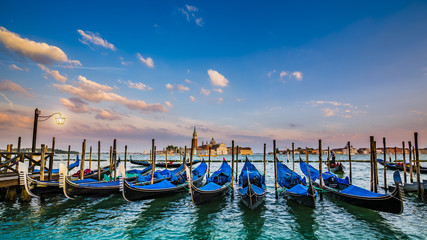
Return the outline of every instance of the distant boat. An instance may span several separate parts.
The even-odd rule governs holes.
[[[394,169],[402,171],[404,170],[403,167],[403,162],[397,162],[399,163],[393,162],[387,162],[387,168]],[[420,173],[427,173],[427,167],[424,167],[420,166]],[[381,159],[377,159],[377,162],[381,164],[382,165],[384,165],[384,161]],[[406,171],[409,171],[410,165],[408,164],[406,164]],[[417,169],[416,165],[413,165],[413,170],[416,174],[416,169]]]

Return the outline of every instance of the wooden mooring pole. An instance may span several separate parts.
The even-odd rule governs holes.
[[[234,140],[232,140],[232,182],[231,180],[232,184],[231,184],[233,191],[234,189],[234,174],[235,176],[234,171]]]
[[[155,183],[154,182],[154,178],[155,166],[154,153],[155,139],[152,139],[152,144],[151,159],[152,168],[151,179],[151,184]]]
[[[264,170],[264,176],[266,176],[266,145],[264,142],[264,149],[263,156]]]
[[[405,185],[407,183],[407,179],[406,172],[407,172],[406,167],[406,154],[405,143],[406,142],[402,141],[403,157],[403,161],[404,177],[404,181]]]
[[[323,184],[322,167],[322,142],[320,138],[319,140],[319,184],[320,188],[323,188]],[[323,200],[323,195],[324,194],[320,193],[320,200]]]
[[[350,183],[352,183],[352,169],[351,154],[351,149],[350,140],[347,144],[348,148],[349,164],[349,173]]]
[[[413,168],[412,153],[412,148],[411,141],[408,141],[409,153],[409,162],[410,168],[409,170],[410,182],[413,183]]]
[[[277,189],[278,191],[277,175],[277,165],[276,148],[276,140],[273,140],[273,150],[274,162],[273,160],[274,164],[274,175],[275,187],[276,199],[278,198]]]
[[[375,184],[374,189],[377,194],[378,191],[378,186],[379,182],[378,177],[378,169],[377,156],[377,152],[376,141],[374,141],[374,165],[375,173],[374,171],[375,175]]]
[[[40,167],[40,179],[41,181],[45,181],[45,171],[44,173],[45,167],[45,153],[46,149],[44,144],[41,144],[41,150]]]
[[[328,145],[327,154],[328,154],[327,159],[327,164],[328,170],[330,173],[330,149]]]
[[[81,166],[80,170],[81,170],[80,174],[80,178],[81,180],[84,179],[84,171],[85,155],[86,143],[86,139],[84,139],[82,144],[81,161]]]
[[[114,170],[114,181],[116,181],[117,177],[117,141],[115,138],[113,141],[113,154]]]
[[[414,135],[415,153],[416,164],[417,172],[417,189],[418,197],[421,201],[422,197],[421,181],[420,176],[420,165],[419,156],[418,139],[418,132],[415,132]]]
[[[236,175],[235,173],[236,177],[235,176],[236,180],[236,184],[238,181],[238,177],[237,173],[238,175],[238,170],[239,170],[238,166],[239,158],[238,160],[239,152],[239,146],[237,146],[236,153]]]
[[[386,173],[387,169],[386,152],[386,139],[387,138],[383,137],[383,146],[384,152],[383,150],[384,161],[383,159],[384,163],[384,173],[383,171],[384,177],[384,188],[386,193],[387,191],[387,175]]]
[[[373,145],[373,141],[374,137],[372,136],[370,136],[370,171],[371,175],[370,182],[370,191],[373,192],[374,190],[374,183],[375,179],[374,174],[374,166],[373,161],[374,157],[373,150],[374,152]]]
[[[92,146],[90,146],[90,154],[89,165],[89,169],[92,170],[91,166],[92,158]]]
[[[67,159],[67,169],[69,169],[70,159],[71,146],[69,144],[68,148]]]
[[[98,141],[98,181],[102,180],[101,179],[101,168],[100,164],[101,166],[100,162],[101,148],[101,146],[100,141]]]
[[[126,169],[127,157],[127,145],[125,145],[125,149],[124,162],[124,167],[126,171],[127,167]]]
[[[292,141],[292,157],[293,167],[293,171],[295,171],[295,161],[294,156],[295,152],[294,149],[294,144]]]
[[[211,155],[210,146],[208,146],[208,173],[207,177],[211,176],[210,175],[210,171],[211,159]]]

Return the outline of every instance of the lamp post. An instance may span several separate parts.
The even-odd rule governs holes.
[[[50,115],[44,116],[40,116],[41,112],[37,107],[35,110],[34,120],[33,131],[32,147],[32,151],[34,154],[36,147],[37,126],[39,121],[41,122],[49,119],[53,116],[55,115],[59,115],[59,116],[55,118],[56,124],[61,125],[63,125],[65,122],[65,117],[62,117],[61,113],[57,112],[54,113]]]

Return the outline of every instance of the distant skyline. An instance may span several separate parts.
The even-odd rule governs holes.
[[[11,143],[16,144],[18,137],[22,137],[24,147],[31,147],[34,108],[39,108],[44,116],[59,111],[67,119],[63,126],[55,126],[54,119],[39,123],[37,147],[42,143],[51,145],[52,137],[56,137],[57,148],[66,149],[70,143],[73,150],[80,150],[83,139],[94,147],[100,139],[103,152],[117,139],[119,148],[124,149],[124,144],[133,152],[150,149],[151,139],[155,139],[159,149],[169,145],[190,146],[193,127],[197,128],[199,142],[212,139],[231,145],[231,140],[235,140],[236,145],[253,147],[254,152],[261,152],[265,142],[269,150],[275,138],[279,148],[290,147],[293,141],[297,147],[317,147],[318,139],[322,139],[324,147],[342,148],[349,140],[357,148],[369,146],[369,136],[373,136],[382,144],[382,138],[386,136],[388,145],[401,147],[403,141],[413,141],[413,132],[419,132],[420,147],[427,146],[427,3],[423,1],[265,1],[261,2],[197,1],[114,2],[82,1],[65,2],[57,1],[1,1],[0,9],[0,149]]]

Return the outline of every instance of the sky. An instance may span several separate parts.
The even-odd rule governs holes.
[[[121,151],[127,144],[129,151],[138,152],[149,149],[154,137],[159,150],[167,145],[190,146],[194,125],[197,129],[199,143],[213,138],[230,146],[233,139],[236,145],[252,147],[255,152],[262,152],[264,142],[270,149],[274,138],[280,149],[289,148],[293,141],[297,147],[317,147],[320,138],[324,147],[344,147],[349,140],[354,147],[369,147],[369,136],[375,136],[379,146],[385,136],[389,146],[401,146],[403,141],[414,141],[414,131],[419,133],[420,146],[427,146],[427,3],[423,1],[103,1],[0,1],[0,148],[4,149],[8,143],[16,146],[18,137],[22,137],[23,147],[31,147],[34,110],[38,108],[43,116],[59,112],[66,118],[65,125],[56,125],[54,119],[38,123],[37,145],[43,144],[51,145],[52,137],[56,138],[56,148],[79,150],[83,139],[87,139],[87,146],[96,146],[99,140],[105,152],[116,138]]]

